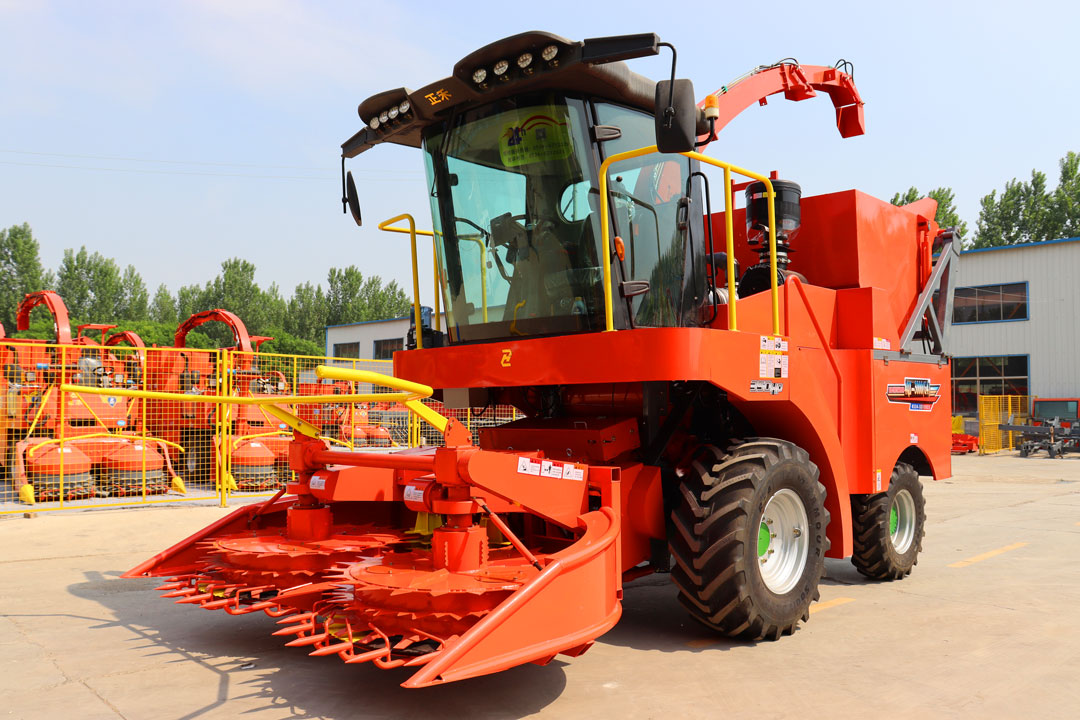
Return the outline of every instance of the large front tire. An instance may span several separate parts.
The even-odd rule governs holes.
[[[892,473],[888,491],[870,495],[855,495],[851,497],[852,507],[854,552],[851,560],[856,569],[863,575],[875,580],[898,580],[910,574],[917,561],[921,549],[925,523],[925,501],[919,476],[911,465],[898,462]]]
[[[726,454],[712,446],[702,446],[680,482],[680,497],[672,514],[671,551],[677,563],[671,574],[680,591],[680,600],[696,620],[726,635],[746,640],[775,639],[794,631],[799,621],[808,619],[810,604],[819,597],[818,588],[828,544],[826,529],[830,517],[824,506],[825,489],[818,481],[818,470],[804,450],[786,441],[768,438],[753,438],[729,448]]]

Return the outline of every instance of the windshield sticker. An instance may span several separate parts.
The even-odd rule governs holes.
[[[552,108],[544,112],[533,112],[523,121],[515,121],[504,125],[499,141],[500,158],[505,167],[514,167],[539,162],[565,159],[572,153],[572,146],[569,129],[566,122],[561,122],[554,118],[556,111]]]
[[[887,399],[891,403],[907,404],[910,411],[920,411],[929,412],[940,398],[940,384],[932,384],[929,378],[905,378],[903,384],[888,384],[886,390]]]

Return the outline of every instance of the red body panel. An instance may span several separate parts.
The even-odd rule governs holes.
[[[727,331],[727,312],[719,312],[713,328],[651,328],[528,339],[399,352],[394,355],[395,375],[439,388],[614,385],[631,389],[651,381],[705,381],[723,389],[759,434],[791,440],[809,452],[829,493],[831,556],[846,557],[852,550],[849,494],[885,491],[892,468],[905,451],[937,478],[951,476],[949,368],[947,362],[899,362],[898,341],[930,269],[919,260],[925,238],[937,228],[909,209],[899,208],[856,191],[802,199],[803,224],[791,268],[805,275],[808,283],[800,289],[792,279],[780,290],[781,333],[787,344],[787,377],[778,379],[761,372],[761,346],[771,338],[771,304],[768,292],[737,300],[738,331]],[[936,387],[938,394],[919,403],[890,401],[888,387],[914,378]],[[496,439],[513,432],[516,424],[490,435],[486,446],[549,450],[556,440]],[[739,210],[735,219],[737,254],[743,267],[757,262],[757,255],[745,245],[745,223]],[[768,392],[751,392],[752,385],[763,379],[773,380]],[[723,216],[711,218],[723,238]]]

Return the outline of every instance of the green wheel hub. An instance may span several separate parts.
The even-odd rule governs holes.
[[[895,504],[893,504],[890,509],[889,522],[889,531],[891,535],[895,535],[899,524],[899,513]]]
[[[758,543],[757,554],[759,558],[767,554],[771,541],[771,533],[767,525],[763,521],[759,526]]]

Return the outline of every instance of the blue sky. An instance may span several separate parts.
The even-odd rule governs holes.
[[[691,78],[700,97],[757,65],[792,56],[807,64],[831,64],[841,57],[854,61],[856,82],[866,103],[867,136],[842,141],[834,127],[831,104],[824,98],[750,109],[728,127],[709,153],[755,170],[778,170],[811,195],[854,187],[886,199],[909,185],[954,187],[962,215],[973,227],[982,195],[1038,168],[1056,182],[1058,158],[1080,148],[1080,117],[1073,49],[1080,13],[1075,4],[1038,2],[924,3],[761,3],[595,3],[396,3],[247,1],[135,2],[40,2],[0,0],[0,227],[29,221],[42,245],[44,262],[55,269],[65,248],[83,246],[137,266],[150,288],[206,282],[226,257],[242,256],[256,263],[260,284],[278,283],[286,297],[299,282],[324,282],[328,267],[352,264],[410,288],[407,241],[375,230],[377,220],[408,211],[430,226],[419,152],[390,146],[375,148],[351,163],[365,210],[365,227],[357,228],[340,212],[339,145],[360,127],[355,107],[370,94],[403,85],[414,89],[449,74],[456,60],[490,41],[525,30],[544,29],[573,39],[652,30],[679,48],[679,76]],[[667,54],[633,62],[633,69],[657,79],[667,74]]]

